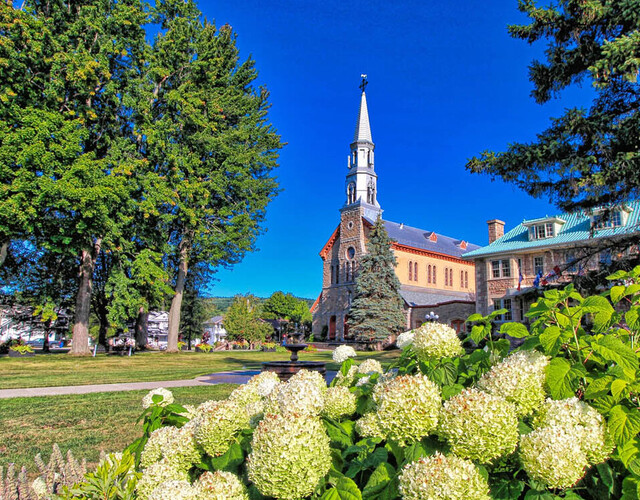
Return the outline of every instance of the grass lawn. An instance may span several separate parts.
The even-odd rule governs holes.
[[[19,466],[26,466],[31,473],[37,471],[33,459],[38,452],[47,461],[54,443],[58,443],[64,455],[70,448],[77,459],[85,458],[90,466],[96,465],[102,449],[106,452],[121,451],[141,434],[141,426],[134,424],[142,411],[141,400],[148,391],[126,391],[128,392],[24,398],[0,399],[0,467],[12,462]],[[177,388],[171,389],[177,402],[183,404],[198,404],[206,400],[226,398],[236,385],[219,385]]]
[[[39,354],[34,357],[20,358],[0,357],[0,389],[6,389],[129,382],[189,379],[216,372],[246,369],[259,369],[261,361],[288,360],[288,353],[249,351],[219,351],[210,353],[183,352],[171,354],[156,352],[139,353],[129,357],[99,355],[95,357],[74,357],[64,354]],[[300,360],[315,360],[328,362],[327,368],[337,370],[338,366],[331,360],[332,351],[319,351],[311,353],[300,353]],[[384,363],[393,361],[401,352],[396,350],[388,352],[359,352],[359,360],[373,357]]]

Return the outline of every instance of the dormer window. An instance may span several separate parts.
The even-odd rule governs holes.
[[[591,222],[592,228],[597,230],[620,227],[626,225],[631,209],[626,206],[621,207],[621,208],[611,211],[607,214],[605,209],[596,209],[591,217]]]
[[[539,219],[531,220],[523,222],[523,225],[528,228],[529,238],[530,241],[553,238],[553,237],[557,236],[566,221],[557,217],[547,217]]]

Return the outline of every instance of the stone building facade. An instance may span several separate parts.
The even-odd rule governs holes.
[[[323,265],[322,291],[312,307],[314,335],[319,339],[325,332],[329,340],[341,340],[349,337],[347,322],[348,314],[354,294],[359,261],[366,252],[366,243],[373,224],[382,213],[378,198],[378,177],[375,170],[374,145],[372,140],[366,96],[363,88],[354,138],[350,146],[345,184],[345,204],[340,210],[340,222],[320,252]],[[462,254],[480,247],[459,239],[389,221],[383,220],[386,229],[393,242],[391,246],[397,261],[396,272],[401,284],[401,294],[404,298],[408,329],[421,325],[426,315],[432,312],[440,316],[440,321],[450,324],[459,330],[464,328],[464,320],[475,311],[475,274],[473,262],[462,259]]]
[[[476,296],[477,313],[485,315],[494,310],[504,308],[509,312],[499,317],[497,322],[515,321],[527,323],[526,313],[537,296],[537,289],[546,286],[563,285],[572,281],[576,275],[610,265],[613,260],[638,251],[633,247],[627,248],[624,252],[613,255],[610,249],[618,240],[640,232],[640,203],[636,201],[614,210],[610,218],[602,218],[603,210],[595,210],[593,214],[576,213],[526,220],[505,234],[503,222],[496,219],[488,221],[489,245],[466,253],[463,258],[475,262],[477,291]]]

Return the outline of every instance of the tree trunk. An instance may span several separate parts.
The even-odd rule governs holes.
[[[100,313],[99,316],[100,325],[99,323],[98,344],[104,346],[105,352],[109,352],[109,346],[107,340],[107,329],[108,321],[105,314]]]
[[[185,236],[180,244],[180,258],[175,288],[175,294],[172,300],[169,315],[169,326],[167,348],[167,352],[178,352],[177,346],[179,329],[181,308],[184,289],[188,268],[188,252],[190,243],[190,239]]]
[[[0,246],[0,267],[2,266],[8,254],[8,242],[3,242]]]
[[[93,249],[84,249],[82,252],[80,269],[79,270],[79,286],[76,301],[75,319],[72,336],[72,346],[69,354],[78,356],[91,354],[88,344],[89,334],[90,307],[91,301],[93,272],[96,258],[100,251],[101,242],[101,238],[97,238]]]
[[[149,313],[144,311],[144,307],[140,307],[136,320],[135,329],[135,338],[136,348],[139,350],[143,350],[146,348],[148,335],[148,319]]]
[[[51,331],[52,319],[48,319],[45,324],[43,343],[43,347],[42,348],[43,352],[50,352],[49,336]]]

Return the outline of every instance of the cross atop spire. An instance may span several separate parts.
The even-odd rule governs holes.
[[[365,89],[368,84],[367,75],[365,74],[361,74],[362,81],[359,87],[362,91],[363,92],[365,92]]]

